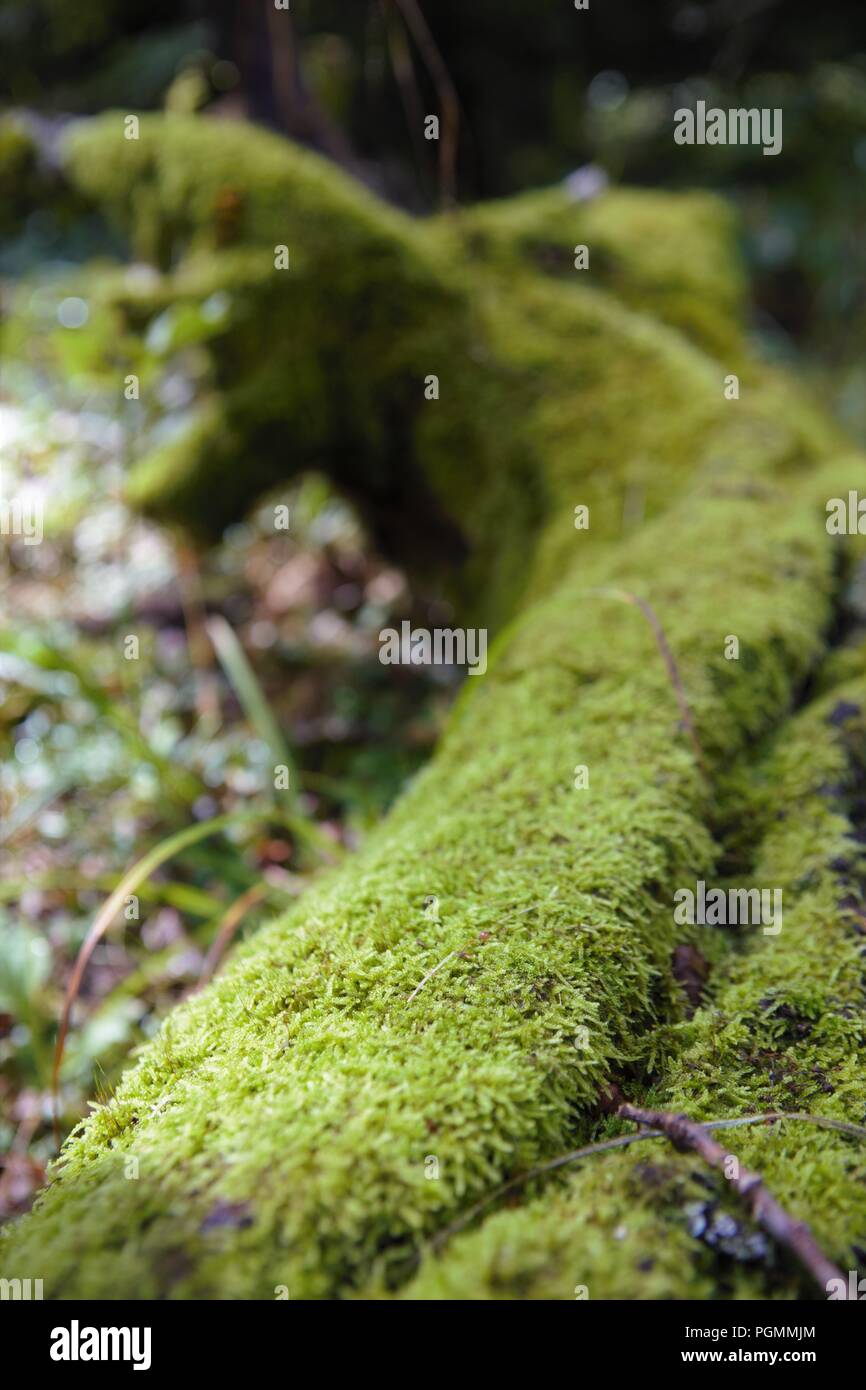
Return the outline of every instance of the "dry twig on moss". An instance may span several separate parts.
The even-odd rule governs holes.
[[[724,1172],[734,1158],[734,1175],[728,1179],[750,1210],[751,1216],[778,1243],[790,1251],[810,1274],[826,1295],[830,1280],[845,1281],[840,1271],[822,1252],[805,1222],[795,1220],[786,1212],[767,1189],[761,1176],[741,1165],[729,1151],[707,1132],[705,1127],[683,1115],[673,1112],[645,1109],[627,1103],[619,1107],[618,1115],[649,1128],[661,1131],[679,1150],[693,1150],[711,1166]]]
[[[455,1235],[461,1232],[480,1214],[496,1201],[534,1179],[543,1178],[560,1169],[600,1153],[627,1147],[642,1141],[666,1137],[661,1129],[653,1128],[596,1142],[568,1152],[509,1179],[472,1206],[457,1219],[435,1235],[432,1240],[433,1249],[439,1250]],[[736,1128],[788,1120],[800,1122],[866,1139],[866,1128],[853,1123],[800,1112],[768,1112],[762,1114],[701,1122],[699,1128],[708,1132],[717,1129]]]

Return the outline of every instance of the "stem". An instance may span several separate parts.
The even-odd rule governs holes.
[[[826,1295],[830,1281],[838,1279],[846,1286],[842,1273],[823,1253],[805,1222],[795,1220],[787,1213],[767,1189],[761,1176],[743,1166],[735,1159],[735,1176],[728,1179],[749,1209],[752,1217],[779,1244],[788,1249],[808,1272]],[[724,1172],[733,1155],[707,1132],[706,1128],[683,1115],[673,1112],[645,1109],[626,1103],[617,1112],[620,1117],[647,1127],[660,1130],[679,1150],[693,1150],[711,1166]]]
[[[662,1129],[646,1129],[641,1132],[619,1136],[582,1147],[559,1156],[510,1179],[475,1204],[462,1216],[434,1236],[432,1243],[436,1250],[471,1223],[473,1219],[498,1199],[535,1178],[544,1177],[559,1169],[596,1154],[630,1146],[631,1144],[665,1137]],[[763,1114],[702,1122],[700,1127],[706,1131],[750,1126],[755,1124],[789,1120],[797,1121],[843,1133],[866,1140],[866,1128],[853,1123],[800,1112],[769,1112]]]
[[[436,87],[441,110],[442,128],[439,161],[439,173],[442,202],[448,208],[456,204],[456,160],[459,119],[459,104],[457,93],[441,53],[416,0],[394,0],[394,1],[415,41]]]

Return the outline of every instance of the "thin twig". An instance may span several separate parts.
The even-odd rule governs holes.
[[[557,1169],[598,1153],[626,1146],[652,1136],[648,1134],[637,1134],[617,1137],[577,1149],[513,1177],[480,1200],[459,1218],[434,1236],[431,1243],[434,1249],[440,1249],[445,1243],[471,1223],[475,1217],[500,1198],[535,1178],[547,1175]]]
[[[641,611],[649,623],[668,672],[680,710],[682,721],[691,741],[699,764],[703,772],[707,772],[706,760],[699,740],[676,662],[660,621],[648,602],[630,591],[611,588],[601,588],[591,591],[601,596],[612,597],[636,607]]]
[[[735,1160],[735,1176],[729,1180],[750,1211],[752,1217],[779,1244],[789,1250],[808,1272],[825,1294],[831,1281],[839,1279],[845,1288],[845,1281],[840,1271],[824,1254],[815,1240],[808,1225],[791,1217],[766,1188],[761,1175],[742,1166]],[[627,1103],[619,1107],[618,1116],[646,1127],[662,1131],[678,1149],[696,1151],[711,1167],[724,1170],[732,1157],[726,1148],[708,1134],[705,1127],[684,1115],[673,1112],[645,1109]]]
[[[272,87],[276,105],[286,133],[292,138],[307,142],[324,153],[336,163],[356,175],[360,174],[359,164],[344,130],[331,117],[310,89],[304,77],[297,40],[291,18],[285,11],[277,13],[272,3],[266,6],[268,34],[271,52]]]
[[[392,0],[378,0],[392,67],[406,118],[417,172],[423,181],[425,173],[426,157],[425,142],[423,136],[424,112],[405,25],[393,7]]]
[[[601,1141],[569,1152],[510,1179],[478,1202],[459,1218],[434,1236],[432,1243],[434,1249],[438,1249],[467,1226],[484,1210],[500,1198],[535,1178],[543,1177],[559,1169],[596,1154],[652,1139],[665,1138],[662,1129],[646,1129],[639,1132]],[[840,1132],[866,1140],[866,1128],[853,1123],[799,1112],[770,1112],[765,1114],[700,1122],[703,1130],[729,1129],[785,1120],[793,1120]]]
[[[456,201],[456,162],[459,121],[459,100],[447,66],[416,0],[393,0],[400,12],[416,43],[436,87],[440,106],[442,126],[439,160],[440,190],[444,206],[453,206]]]

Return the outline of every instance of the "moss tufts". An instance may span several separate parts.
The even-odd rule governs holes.
[[[712,204],[658,199],[612,196],[586,209],[549,208],[553,240],[577,241],[571,218],[609,220],[609,289],[552,280],[525,255],[544,219],[531,203],[420,228],[379,206],[330,168],[262,133],[181,119],[143,121],[140,148],[122,151],[121,118],[111,116],[74,136],[70,158],[79,181],[110,208],[165,274],[152,307],[228,294],[226,328],[211,339],[211,389],[189,437],[143,465],[131,483],[151,510],[216,526],[268,479],[317,460],[363,496],[391,545],[413,543],[419,517],[436,517],[438,547],[452,540],[481,625],[502,629],[487,675],[464,691],[438,753],[359,855],[242,947],[214,985],[173,1014],[109,1103],[79,1127],[35,1213],[9,1235],[2,1261],[41,1276],[51,1297],[269,1297],[282,1284],[296,1297],[345,1295],[405,1281],[428,1237],[508,1176],[559,1152],[597,1129],[599,1090],[616,1074],[654,1099],[702,1113],[778,1100],[786,1084],[753,1061],[768,1049],[795,1061],[797,1096],[812,1103],[812,1066],[828,1074],[837,1108],[861,1101],[852,1052],[863,1012],[824,857],[845,829],[846,806],[824,807],[804,758],[811,741],[822,771],[841,755],[826,724],[789,724],[791,709],[823,661],[839,599],[840,559],[823,523],[822,492],[863,464],[835,457],[837,437],[794,390],[744,361],[744,398],[725,402],[722,364],[679,331],[716,344],[736,337],[737,282],[713,289],[721,261],[708,249],[686,270],[658,235],[642,272],[639,227],[694,222],[699,245],[717,247]],[[798,1291],[797,1276],[766,1264],[721,1266],[717,1249],[695,1246],[683,1208],[694,1188],[689,1163],[673,1155],[613,1155],[518,1213],[495,1215],[422,1272],[414,1293],[565,1295],[578,1282],[598,1296],[701,1296],[711,1289]],[[743,800],[739,854],[761,842],[753,873],[786,877],[786,931],[770,945],[715,943],[714,1000],[694,1015],[671,970],[671,951],[702,936],[673,922],[672,889],[715,872],[738,794]],[[837,1136],[789,1132],[746,1135],[740,1148],[803,1211],[826,1182],[838,1210],[822,1206],[817,1226],[838,1252],[853,1226],[858,1169]],[[637,592],[662,620],[696,723],[707,766],[698,767],[664,663],[644,614],[609,591]],[[710,324],[684,321],[693,272],[706,287]],[[477,261],[454,250],[474,222],[490,242]],[[772,813],[797,804],[798,840],[788,845]],[[420,386],[429,371],[441,374],[441,400],[424,403]],[[273,244],[291,244],[293,270],[274,274]],[[779,747],[749,773],[757,745],[779,732]],[[590,531],[573,529],[577,503],[590,504]],[[728,633],[739,635],[742,660],[724,661]],[[575,764],[589,767],[589,789],[573,786]],[[833,946],[823,959],[814,924]]]
[[[737,815],[757,828],[758,841],[748,882],[782,887],[785,920],[777,938],[753,932],[714,967],[711,999],[673,1035],[674,1051],[647,1093],[647,1103],[705,1119],[787,1110],[865,1122],[866,1088],[860,1063],[866,1030],[863,1002],[866,967],[855,910],[863,895],[864,863],[855,838],[866,769],[866,665],[859,678],[828,693],[787,723],[761,759],[738,780]],[[820,1297],[799,1269],[777,1253],[725,1192],[724,1180],[659,1140],[587,1159],[573,1176],[514,1211],[488,1216],[477,1231],[457,1237],[439,1260],[430,1254],[405,1296],[415,1298],[571,1298],[575,1284],[586,1285],[591,1299]],[[774,1194],[797,1216],[808,1221],[821,1245],[842,1269],[856,1268],[866,1233],[863,1198],[866,1164],[861,1140],[789,1121],[781,1126],[733,1129],[728,1137],[733,1154],[764,1175]],[[841,731],[832,715],[841,706],[860,710]],[[851,867],[840,875],[840,860]]]

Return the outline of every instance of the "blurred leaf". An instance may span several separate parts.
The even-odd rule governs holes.
[[[129,1042],[145,1008],[137,999],[127,996],[115,997],[114,992],[87,1020],[70,1045],[64,1068],[64,1077],[76,1075],[83,1080],[89,1080],[94,1064],[102,1058],[113,1048]]]

